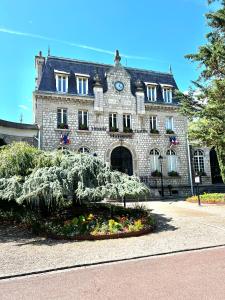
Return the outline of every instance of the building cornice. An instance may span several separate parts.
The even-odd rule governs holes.
[[[42,91],[34,91],[33,94],[36,98],[36,99],[41,98],[41,99],[58,100],[67,100],[71,101],[89,103],[93,103],[94,101],[94,96],[90,96],[84,95],[85,96],[75,94],[63,93],[48,92]]]

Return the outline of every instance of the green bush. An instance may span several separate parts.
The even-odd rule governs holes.
[[[154,128],[153,127],[150,131],[150,133],[155,134],[159,134],[159,130],[158,130]]]
[[[156,170],[152,172],[151,175],[151,176],[156,177],[161,177],[161,172],[157,170]]]
[[[168,176],[174,177],[178,177],[179,175],[179,173],[175,171],[170,171],[169,173],[168,171]]]

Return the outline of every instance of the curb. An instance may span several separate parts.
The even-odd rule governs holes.
[[[84,267],[88,267],[113,263],[131,261],[131,260],[135,260],[160,256],[188,252],[195,251],[199,251],[208,249],[212,249],[216,248],[225,247],[225,244],[220,244],[222,245],[208,246],[196,248],[192,248],[180,250],[177,250],[169,252],[165,252],[147,255],[139,256],[128,258],[121,259],[109,260],[91,263],[79,264],[72,265],[68,266],[49,269],[37,271],[18,274],[12,275],[0,276],[0,280],[10,279],[19,278],[23,278],[23,277],[35,275],[48,273],[56,271],[60,271],[74,269]]]

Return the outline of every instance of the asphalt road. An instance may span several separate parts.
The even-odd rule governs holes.
[[[94,266],[95,267],[79,268],[65,271],[55,272],[0,281],[0,299],[4,300],[8,299],[12,300],[29,299],[74,299],[78,300],[99,299],[97,300],[106,299],[168,299],[178,300],[187,299],[208,299],[225,300],[225,247],[206,250],[187,252],[177,254],[153,257],[145,259],[133,260],[117,263]]]

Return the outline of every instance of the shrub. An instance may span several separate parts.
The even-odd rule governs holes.
[[[79,130],[89,130],[88,126],[84,124],[80,124],[79,126]]]
[[[166,134],[174,134],[174,131],[170,129],[166,129]]]
[[[57,125],[57,128],[62,129],[68,129],[68,127],[69,129],[68,124],[61,123]]]
[[[132,128],[126,127],[125,126],[123,130],[125,134],[126,133],[133,133],[133,132]]]
[[[116,127],[110,127],[109,130],[111,132],[118,132],[120,130]]]
[[[155,134],[159,134],[159,130],[156,129],[152,129],[151,128],[150,133]]]
[[[225,194],[223,193],[205,193],[201,195],[200,194],[201,202],[206,203],[225,203]],[[186,201],[191,202],[198,202],[198,198],[197,196],[193,196],[188,198],[187,197]]]
[[[156,170],[152,172],[151,175],[151,176],[156,177],[161,177],[161,172],[157,170]]]
[[[179,173],[175,171],[170,171],[169,173],[168,171],[168,176],[174,177],[178,177],[179,175]]]

